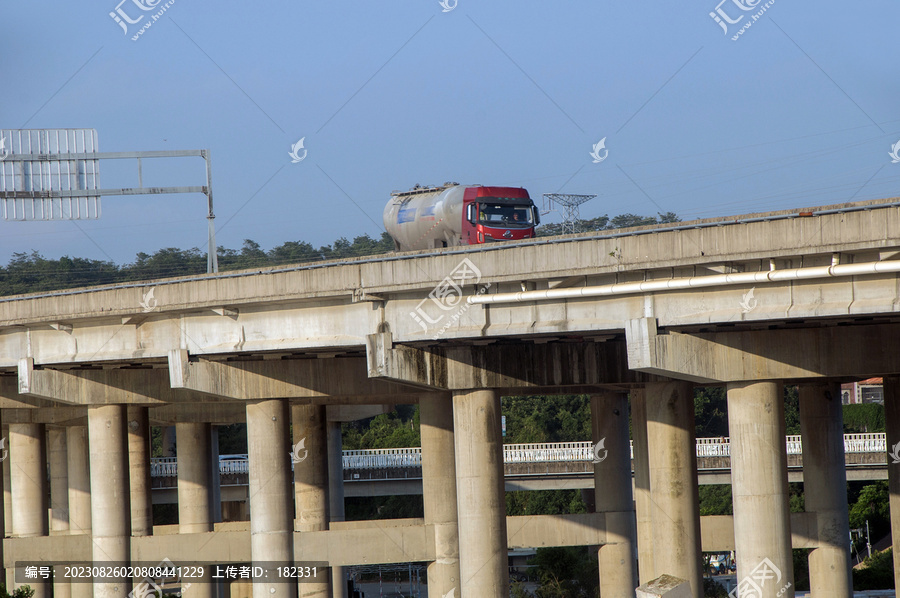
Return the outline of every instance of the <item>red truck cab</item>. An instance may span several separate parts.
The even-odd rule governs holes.
[[[531,238],[535,236],[535,228],[539,223],[539,214],[526,190],[521,188],[497,187],[470,187],[465,190],[462,229],[462,242],[471,245],[499,241]]]

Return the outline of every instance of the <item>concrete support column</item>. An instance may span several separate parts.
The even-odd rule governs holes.
[[[177,449],[177,481],[179,528],[179,533],[196,533],[212,531],[210,497],[210,470],[209,463],[210,445],[209,424],[201,423],[177,423],[176,427]]]
[[[689,581],[691,585],[691,593],[698,596],[703,594],[700,534],[699,506],[694,415],[693,387],[690,382],[675,381],[664,383],[652,383],[645,386],[651,506],[654,551],[653,558],[654,575],[668,574]]]
[[[66,432],[64,428],[56,427],[47,427],[47,446],[50,469],[50,530],[59,532],[69,530],[68,497],[68,465]],[[71,597],[70,583],[62,581],[53,581],[53,598],[67,598]]]
[[[327,443],[327,454],[329,489],[329,517],[331,522],[343,522],[345,518],[345,503],[343,479],[342,446],[342,430],[340,421],[326,421]],[[348,598],[349,593],[347,587],[345,567],[332,567],[332,590],[334,598]]]
[[[500,396],[494,389],[453,392],[454,437],[457,484],[457,502],[459,518],[460,576],[462,598],[508,598],[509,592],[508,556],[503,456],[500,417]]]
[[[636,539],[635,517],[633,504],[631,461],[629,435],[628,402],[627,394],[608,392],[591,396],[592,440],[594,444],[594,475],[595,489],[594,496],[595,512],[606,513],[607,543],[599,548],[600,595],[606,598],[633,598],[637,586],[636,565],[634,554]]]
[[[895,587],[900,588],[900,464],[893,463],[894,459],[888,456],[888,464],[889,498]],[[886,424],[886,441],[888,451],[896,453],[894,449],[900,442],[900,376],[883,377],[884,400]]]
[[[839,384],[803,384],[799,388],[805,506],[807,512],[816,512],[819,546],[809,553],[809,564],[811,591],[816,598],[852,598],[853,592],[849,539],[849,526],[841,396]]]
[[[630,392],[633,441],[634,496],[637,528],[637,544],[639,583],[644,584],[656,578],[653,565],[653,536],[651,510],[649,460],[647,434],[647,414],[645,393],[644,389],[634,389]]]
[[[143,536],[152,535],[153,529],[150,463],[151,456],[150,437],[150,429],[147,407],[129,406],[127,410],[128,450],[131,514],[131,532],[133,536]]]
[[[185,534],[209,532],[213,530],[211,497],[211,475],[210,460],[211,446],[210,425],[205,423],[176,423],[177,456],[177,483],[179,526],[179,533]],[[194,582],[190,590],[190,598],[210,598],[216,595],[216,587],[209,573],[198,583]]]
[[[293,440],[292,460],[296,461],[293,466],[294,472],[294,491],[295,509],[294,530],[301,533],[301,542],[304,532],[324,531],[328,529],[328,469],[325,407],[317,405],[296,405],[291,407]],[[298,584],[298,591],[300,598],[331,598],[331,572],[327,571],[323,582]]]
[[[210,478],[210,490],[211,494],[210,503],[210,513],[211,521],[215,523],[223,521],[222,514],[221,479],[219,460],[219,450],[218,425],[209,425],[210,437],[210,452],[209,456]]]
[[[66,428],[68,476],[69,534],[91,534],[91,500],[88,434],[86,426],[71,426]],[[72,598],[92,598],[92,585],[88,583],[75,583],[70,585]]]
[[[128,459],[127,418],[126,407],[122,405],[88,406],[88,422],[92,526],[92,559],[95,565],[128,566],[130,562],[130,491]],[[93,585],[93,598],[125,598],[131,590],[131,581],[128,577],[108,582],[95,581]]]
[[[43,424],[9,424],[10,461],[13,537],[28,537],[48,535],[47,474]],[[35,591],[34,598],[47,598],[50,594],[50,584],[42,581],[28,583]]]
[[[87,426],[73,426],[66,429],[68,472],[69,529],[71,534],[91,534],[91,502],[90,469]],[[76,584],[88,587],[88,584]]]
[[[441,598],[459,591],[460,568],[459,559],[459,537],[457,503],[457,496],[452,397],[451,393],[431,393],[422,395],[419,400],[422,453],[422,470],[424,513],[425,524],[434,526],[435,550],[435,561],[429,563],[427,568],[429,598]]]
[[[775,568],[781,576],[770,577],[767,583],[759,584],[756,594],[759,598],[794,597],[791,537],[786,459],[785,426],[783,388],[780,382],[769,381],[752,383],[728,383],[727,392],[731,461],[735,546],[738,580],[753,579],[750,574],[761,567],[769,569]],[[780,590],[790,584],[785,593]]]
[[[293,562],[293,500],[291,482],[288,401],[281,399],[247,403],[246,411],[249,458],[249,480],[251,547],[251,556],[254,563],[266,562],[287,564]],[[297,594],[297,584],[277,583],[260,580],[253,583],[253,594],[255,598],[294,598]],[[179,453],[184,443],[179,437]]]
[[[64,531],[69,529],[68,496],[68,466],[66,433],[64,428],[54,427],[47,427],[47,439],[50,469],[50,506],[51,510],[50,527],[51,531]]]

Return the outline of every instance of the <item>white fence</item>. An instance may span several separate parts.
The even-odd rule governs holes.
[[[572,442],[523,444],[504,444],[504,460],[507,464],[593,461],[595,457],[592,442]],[[343,451],[343,467],[348,470],[369,469],[414,468],[421,467],[421,448],[404,448],[357,450]],[[881,433],[844,434],[844,453],[883,453],[887,451],[885,435]],[[730,457],[730,438],[697,438],[696,449],[697,457]],[[222,455],[218,466],[221,474],[247,474],[249,470],[247,455]],[[151,475],[155,477],[177,477],[177,463],[175,457],[152,458]],[[787,455],[802,455],[802,444],[800,435],[786,436]],[[601,459],[606,449],[599,449]]]

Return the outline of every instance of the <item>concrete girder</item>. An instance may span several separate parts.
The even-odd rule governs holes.
[[[888,324],[702,333],[659,333],[655,319],[643,318],[627,322],[628,367],[641,372],[702,383],[853,377],[862,378],[869,376],[900,373],[900,324]]]
[[[727,552],[736,550],[734,531],[734,516],[701,516],[701,544],[703,552]],[[806,512],[790,513],[790,529],[792,548],[797,549],[814,549],[819,546],[817,520],[817,514]]]
[[[188,533],[178,533],[179,525],[159,526],[154,527],[154,534],[149,536],[131,537],[132,562],[159,562],[162,555],[176,563],[190,562],[219,563],[238,563],[251,561],[249,521],[222,524],[215,524],[215,531]]]
[[[27,562],[44,562],[56,564],[64,564],[76,562],[87,563],[91,561],[91,536],[87,534],[69,535],[61,532],[50,535],[27,538],[3,538],[3,568],[14,569],[16,561]]]
[[[655,376],[629,371],[626,362],[625,344],[618,342],[588,343],[564,343],[456,346],[436,346],[421,348],[402,345],[393,345],[390,333],[380,333],[368,336],[367,349],[369,376],[431,389],[454,390],[489,388],[538,391],[544,388],[555,389],[562,387],[584,388],[599,385],[638,384],[660,380]]]
[[[292,535],[295,561],[326,561],[336,566],[435,560],[433,527],[418,518],[334,523],[331,530],[296,532]],[[214,532],[177,534],[178,525],[155,526],[154,535],[130,537],[132,562],[158,562],[162,553],[175,562],[241,563],[251,561],[249,522],[216,523]],[[522,516],[507,517],[508,547],[512,549],[558,546],[603,545],[607,543],[605,513]],[[7,538],[3,540],[4,567],[12,568],[16,561],[37,561],[60,564],[91,561],[90,535],[55,535],[24,538]],[[721,552],[735,550],[733,516],[701,516],[702,551]],[[818,546],[816,513],[791,513],[791,534],[793,548],[813,549]],[[378,545],[379,550],[369,548]]]
[[[19,393],[25,396],[73,405],[95,405],[114,404],[143,405],[147,406],[174,403],[197,403],[219,401],[223,399],[205,394],[182,389],[174,389],[169,385],[168,372],[163,369],[60,370],[46,369],[35,369],[32,358],[20,359],[18,371],[18,383]]]
[[[316,399],[330,403],[332,399],[365,403],[398,402],[398,395],[407,395],[408,402],[414,403],[417,395],[409,388],[379,380],[370,380],[366,375],[365,361],[361,358],[348,358],[246,361],[222,362],[203,359],[192,360],[184,349],[169,352],[170,386],[237,400],[264,400],[280,398],[303,399]]]

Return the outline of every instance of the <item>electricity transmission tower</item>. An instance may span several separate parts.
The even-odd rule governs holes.
[[[575,233],[579,216],[579,206],[584,203],[596,197],[596,195],[585,195],[552,193],[546,193],[543,195],[544,201],[544,213],[554,210],[554,204],[562,205],[562,210],[564,221],[561,226],[562,234]]]

